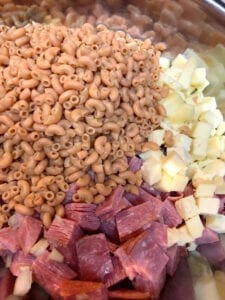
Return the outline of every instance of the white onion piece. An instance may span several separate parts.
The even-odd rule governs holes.
[[[8,220],[8,225],[11,227],[18,227],[19,223],[18,217],[17,214],[15,214],[11,216],[10,217]]]
[[[45,239],[41,239],[31,248],[30,253],[37,257],[41,255],[47,248],[49,245],[48,241]]]
[[[53,249],[50,254],[49,253],[48,259],[54,260],[59,262],[63,262],[64,258],[63,256],[57,249],[53,248]]]
[[[32,282],[32,272],[28,266],[25,266],[20,268],[20,272],[18,277],[16,279],[13,292],[13,295],[18,296],[24,296],[28,293],[31,288]]]

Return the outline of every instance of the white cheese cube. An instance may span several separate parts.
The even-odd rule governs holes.
[[[223,183],[216,186],[215,194],[216,193],[218,195],[225,195],[225,182],[223,182]]]
[[[156,188],[161,191],[166,192],[170,192],[171,190],[171,189],[173,178],[168,175],[165,171],[162,171],[162,176],[160,181],[156,184],[155,185]]]
[[[167,231],[167,246],[170,247],[178,242],[179,238],[179,233],[178,229],[174,227],[175,228],[168,228]]]
[[[188,104],[185,103],[179,108],[179,114],[177,110],[176,113],[172,114],[171,114],[168,116],[172,124],[178,124],[182,125],[184,123],[192,122],[194,118],[194,107]]]
[[[208,144],[208,138],[202,138],[198,137],[198,138],[193,139],[191,147],[191,152],[195,159],[202,159],[206,157]]]
[[[202,197],[213,197],[214,194],[216,189],[216,185],[212,183],[200,183],[196,188],[195,193],[195,197],[201,198]]]
[[[178,54],[174,59],[172,62],[172,65],[173,67],[182,68],[186,65],[187,61],[187,58],[182,54]]]
[[[221,153],[224,151],[224,146],[222,142],[221,144],[221,137],[219,136],[212,136],[214,137],[210,137],[208,141],[207,154],[208,157],[211,158],[219,158]]]
[[[197,122],[193,127],[192,132],[192,136],[196,138],[199,138],[197,137],[208,139],[211,134],[212,130],[212,125],[208,123],[201,121]]]
[[[191,80],[191,86],[192,86],[199,89],[199,88],[203,88],[202,89],[206,87],[209,83],[207,79],[206,78],[206,69],[204,68],[196,68],[193,73]]]
[[[186,151],[190,151],[191,144],[193,139],[188,136],[184,134],[178,134],[174,136],[174,146],[177,147],[181,147],[185,149]]]
[[[170,59],[163,56],[161,56],[159,60],[160,67],[164,70],[169,68],[170,66]]]
[[[182,174],[179,173],[177,174],[173,177],[171,186],[170,191],[174,191],[183,192],[189,180],[190,179],[186,176]]]
[[[195,216],[198,215],[198,208],[195,201],[195,198],[191,195],[192,196],[188,196],[176,201],[175,204],[176,209],[180,216],[185,220],[186,220]]]
[[[182,98],[176,93],[175,92],[171,92],[168,96],[160,101],[160,104],[163,105],[166,110],[167,116],[168,117],[170,117],[176,115],[179,110],[180,113],[180,108],[183,106],[184,102]]]
[[[185,169],[185,171],[188,164],[192,162],[192,157],[187,150],[186,150],[182,147],[171,147],[167,148],[167,154],[169,154],[173,152],[174,152],[184,161],[186,165]]]
[[[217,107],[217,105],[215,97],[205,97],[201,99],[201,104],[200,102],[197,106],[196,104],[195,110],[198,116],[199,115],[202,113],[202,112],[215,110]]]
[[[189,233],[188,229],[186,225],[183,225],[176,230],[178,230],[179,238],[177,242],[177,243],[179,246],[183,246],[187,243],[189,243],[193,241],[194,240],[190,233]]]
[[[187,90],[190,86],[193,73],[196,67],[196,60],[192,57],[190,57],[186,63],[185,66],[183,66],[182,72],[178,80],[178,81],[182,86],[183,89]]]
[[[216,133],[216,134],[220,136],[224,134],[225,132],[225,121],[224,121],[222,122],[218,125],[218,127]]]
[[[165,172],[171,177],[175,175],[184,168],[186,167],[186,165],[185,163],[179,155],[175,152],[172,152],[167,155],[167,156],[163,158],[162,163],[162,167]]]
[[[213,214],[217,214],[220,206],[220,201],[219,199],[215,197],[210,197],[208,198],[204,197],[200,197],[202,198],[197,198],[196,201],[198,208],[199,214],[205,215],[210,214],[215,215]]]
[[[219,159],[214,159],[213,161],[208,163],[205,167],[203,171],[206,174],[210,174],[212,178],[215,176],[221,176],[221,177],[225,176],[225,162]]]
[[[152,158],[152,157],[156,159],[161,160],[161,159],[163,155],[162,151],[158,150],[158,151],[149,150],[140,154],[139,155],[142,160],[147,160],[148,158]]]
[[[161,129],[157,129],[159,130],[153,130],[148,137],[148,141],[154,142],[155,143],[160,146],[161,145],[165,142],[163,140],[164,138],[165,130]]]
[[[223,116],[220,110],[216,109],[215,110],[207,111],[201,113],[199,119],[202,121],[204,121],[212,125],[213,130],[218,127],[218,126],[223,120]]]
[[[143,177],[144,180],[151,185],[152,185],[160,181],[162,176],[161,173],[161,161],[153,157],[151,157],[144,161],[144,162],[141,168],[142,173]]]
[[[192,218],[185,221],[187,228],[193,239],[197,239],[197,238],[201,237],[204,229],[204,227],[199,216],[200,215],[197,215],[193,217]]]
[[[219,215],[219,214],[217,215],[210,215],[206,216],[206,226],[211,229],[217,232],[218,233],[225,233],[225,216],[223,215]]]

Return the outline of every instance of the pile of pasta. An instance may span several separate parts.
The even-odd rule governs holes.
[[[19,29],[2,26],[0,30],[0,179],[1,204],[0,211],[0,226],[3,226],[14,211],[29,215],[39,213],[44,224],[47,228],[55,214],[63,216],[64,212],[63,201],[71,183],[76,183],[77,191],[73,196],[73,201],[95,203],[101,203],[119,183],[135,193],[141,182],[141,173],[128,170],[129,159],[138,153],[155,147],[145,139],[152,130],[158,127],[165,113],[158,101],[167,94],[167,90],[158,87],[157,83],[160,71],[159,64],[160,53],[164,48],[164,44],[160,43],[153,46],[149,38],[143,41],[135,39],[123,31],[114,32],[101,25],[94,27],[86,22],[81,28],[73,29],[61,26],[47,25],[29,25]]]

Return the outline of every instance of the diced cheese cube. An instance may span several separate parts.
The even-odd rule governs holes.
[[[216,109],[215,110],[207,111],[201,113],[199,119],[208,123],[211,124],[213,129],[217,128],[219,124],[223,121],[223,116],[220,110]]]
[[[225,182],[223,182],[223,183],[216,186],[216,190],[215,193],[219,195],[225,195]]]
[[[209,83],[207,79],[206,78],[206,68],[196,68],[193,73],[191,80],[191,86],[192,86],[196,88],[202,88],[202,89],[208,85]]]
[[[164,70],[169,68],[170,66],[170,59],[163,56],[161,56],[159,60],[160,67]]]
[[[222,142],[221,144],[221,137],[219,136],[212,136],[214,137],[210,137],[208,141],[207,154],[208,157],[211,158],[219,158],[221,153],[224,151],[224,146]]]
[[[183,192],[189,180],[190,179],[186,176],[182,174],[179,173],[177,174],[173,177],[171,186],[170,191],[174,191]]]
[[[151,141],[155,143],[160,146],[161,145],[165,142],[163,140],[164,138],[165,130],[161,129],[157,129],[159,130],[153,130],[148,137],[148,141]]]
[[[195,198],[191,195],[192,196],[188,196],[176,201],[175,204],[176,209],[180,216],[185,220],[186,220],[195,216],[198,215],[198,208],[195,201]]]
[[[167,246],[169,247],[177,243],[179,239],[179,233],[178,229],[174,227],[175,228],[168,228],[167,231]]]
[[[149,150],[140,154],[139,155],[142,160],[147,160],[148,158],[152,158],[152,157],[156,159],[161,160],[161,159],[163,155],[162,151],[158,150],[158,151]]]
[[[180,108],[183,106],[184,102],[182,98],[176,93],[171,92],[168,96],[160,101],[160,104],[163,105],[166,110],[167,116],[168,117],[176,115],[179,110],[180,113]],[[172,106],[171,104],[172,102]]]
[[[168,175],[165,171],[162,171],[162,176],[160,181],[156,184],[155,185],[156,188],[161,191],[166,192],[170,192],[171,190],[171,189],[173,178]]]
[[[185,163],[179,155],[175,152],[172,152],[167,155],[167,156],[163,158],[162,163],[162,167],[165,172],[171,177],[175,175],[184,168],[186,167],[186,165]]]
[[[192,218],[185,221],[187,228],[189,232],[193,238],[193,239],[197,239],[197,238],[201,237],[204,229],[204,227],[199,216],[200,215],[197,215],[193,217]]]
[[[167,154],[169,154],[173,152],[174,152],[184,161],[186,165],[185,170],[188,165],[188,164],[192,162],[192,157],[187,150],[186,150],[182,147],[168,147],[167,150]]]
[[[216,185],[212,183],[211,184],[209,183],[200,183],[196,188],[195,193],[195,197],[201,198],[202,197],[213,197],[214,194],[216,189]]]
[[[193,139],[191,147],[191,152],[195,159],[202,159],[206,157],[208,144],[208,138],[202,138],[198,137],[198,138]]]
[[[188,243],[192,242],[194,240],[190,233],[189,233],[188,229],[186,225],[182,225],[182,226],[178,228],[179,238],[177,242],[177,243],[179,246],[183,246]]]
[[[211,229],[217,232],[218,233],[225,233],[225,216],[223,215],[219,215],[219,214],[217,215],[210,215],[206,216],[206,226]]]
[[[206,122],[200,121],[198,122],[197,122],[194,126],[192,130],[192,136],[196,138],[199,138],[197,137],[208,139],[212,131],[212,125]]]
[[[212,178],[215,176],[221,176],[221,177],[225,176],[225,162],[219,159],[214,159],[214,160],[206,165],[203,171],[206,174],[210,174]]]
[[[217,214],[220,206],[220,201],[219,199],[215,197],[210,197],[208,198],[204,197],[200,197],[202,198],[197,198],[196,200],[198,208],[199,214],[205,215],[210,214],[215,215],[213,214]]]
[[[190,57],[186,63],[185,66],[183,66],[182,72],[178,80],[178,81],[182,86],[182,88],[187,90],[190,86],[191,81],[193,73],[196,67],[196,60],[192,57]]]
[[[192,122],[194,118],[194,107],[188,104],[185,103],[180,107],[179,112],[179,114],[177,110],[175,113],[171,114],[168,116],[172,124],[181,124],[189,122]]]
[[[177,147],[181,147],[185,149],[186,151],[190,151],[191,143],[192,143],[192,139],[186,135],[184,134],[178,134],[174,136],[174,146]]]
[[[173,67],[182,68],[186,65],[187,61],[187,59],[183,54],[179,54],[173,59],[172,64]]]
[[[196,104],[195,110],[198,116],[199,115],[202,113],[202,112],[214,110],[217,108],[217,105],[215,97],[205,97],[201,99],[201,104],[200,102],[197,106]]]
[[[225,132],[225,121],[224,121],[222,122],[218,125],[218,127],[216,133],[216,134],[220,136],[224,134]]]
[[[141,168],[142,173],[143,177],[144,180],[151,185],[152,185],[160,181],[162,176],[161,173],[161,161],[153,157],[151,157],[144,161],[144,162]]]

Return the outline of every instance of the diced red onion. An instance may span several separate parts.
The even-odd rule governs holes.
[[[32,272],[28,266],[20,267],[21,271],[19,275],[16,279],[13,292],[13,295],[18,296],[24,296],[28,293],[31,288],[32,282]]]

